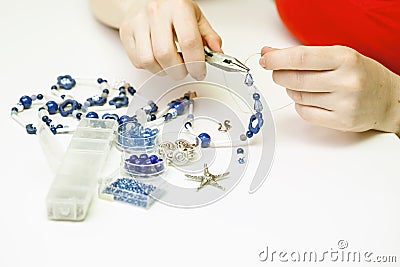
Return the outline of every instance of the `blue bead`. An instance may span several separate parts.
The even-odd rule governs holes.
[[[127,115],[123,115],[119,118],[118,123],[121,124],[131,121],[130,120],[132,119]]]
[[[43,95],[42,94],[38,94],[37,97],[38,100],[42,100],[43,99]]]
[[[88,112],[85,117],[88,118],[99,118],[99,116],[96,112],[92,111],[90,112]]]
[[[54,127],[50,127],[51,132],[55,135],[57,132],[56,128]]]
[[[58,108],[58,104],[54,101],[48,101],[46,104],[47,109],[50,115],[51,114],[55,114],[57,112]]]
[[[148,157],[148,155],[144,153],[145,154],[140,154],[139,159],[147,159]]]
[[[74,109],[75,111],[77,107],[77,101],[70,99],[66,99],[61,105],[60,103],[59,109],[61,116],[65,117],[73,113]]]
[[[103,115],[102,118],[103,119],[112,119],[117,121],[119,120],[119,116],[116,114],[111,114],[107,113]]]
[[[237,150],[237,154],[243,154],[244,152],[243,148],[238,148]]]
[[[76,114],[76,117],[79,121],[81,119],[82,113],[80,112]]]
[[[150,133],[151,136],[156,136],[159,132],[160,131],[156,128],[154,129],[152,129]]]
[[[249,73],[247,73],[245,77],[245,79],[244,83],[248,86],[252,86],[254,82],[254,81],[251,74]]]
[[[108,95],[109,94],[109,90],[108,89],[104,89],[103,92],[104,93]]]
[[[56,129],[63,128],[63,125],[59,124],[55,127],[58,128]]]
[[[263,124],[263,119],[260,117],[253,114],[250,119],[249,126],[248,125],[248,130],[254,134],[257,134],[260,130],[260,129]],[[257,123],[254,127],[253,124],[255,120],[257,120]]]
[[[200,133],[198,137],[201,141],[201,147],[204,148],[208,147],[209,146],[211,142],[211,138],[209,134],[205,133]]]
[[[150,117],[151,122],[152,121],[156,120],[156,115],[155,114],[151,114]]]
[[[136,92],[136,90],[131,86],[128,87],[128,92],[133,96]]]
[[[258,93],[254,93],[253,96],[254,101],[255,100],[259,100],[260,99],[260,95]]]
[[[69,90],[76,85],[76,81],[69,75],[63,75],[65,76],[61,76],[57,77],[57,83],[59,87],[64,89]]]
[[[184,102],[180,102],[179,101],[175,102],[172,106],[173,109],[174,107],[177,111],[177,115],[180,115],[184,113],[186,105]]]
[[[26,126],[26,130],[28,134],[36,134],[37,130],[36,127],[33,126],[33,124],[29,124],[27,125]]]
[[[129,97],[123,96],[119,96],[115,97],[110,101],[109,102],[110,105],[115,105],[117,109],[118,108],[127,106],[129,101],[128,98]]]
[[[20,103],[23,105],[24,109],[29,109],[31,107],[32,103],[32,98],[29,96],[25,95],[20,98]]]
[[[248,138],[252,138],[253,137],[253,133],[251,131],[247,131],[246,134],[246,135]]]
[[[55,85],[53,85],[52,87],[51,85],[51,90],[57,90],[59,88]]]
[[[254,105],[254,110],[257,112],[261,112],[263,110],[263,106],[260,100],[255,100]]]
[[[165,121],[170,121],[172,118],[173,117],[171,113],[168,113],[163,116]]]
[[[103,83],[104,80],[102,78],[98,78],[97,81],[99,84]]]
[[[149,158],[152,164],[154,164],[158,162],[158,157],[155,155],[151,155]]]
[[[245,159],[243,158],[239,158],[238,160],[239,164],[244,164],[245,163]]]
[[[50,118],[48,116],[44,115],[45,116],[41,116],[43,117],[41,118],[43,122],[45,122]]]

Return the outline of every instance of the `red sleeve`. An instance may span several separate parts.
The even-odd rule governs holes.
[[[275,0],[276,5],[279,15],[289,31],[301,42],[306,45],[342,45],[350,47],[369,57],[378,61],[394,72],[400,75],[400,0],[337,0],[333,1],[311,0]]]

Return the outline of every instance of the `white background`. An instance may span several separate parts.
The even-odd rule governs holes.
[[[337,250],[337,242],[344,238],[349,244],[348,251],[370,251],[377,255],[395,255],[400,262],[400,172],[399,168],[400,150],[399,140],[395,135],[372,132],[360,134],[339,132],[315,126],[301,120],[296,114],[292,106],[274,112],[277,135],[276,157],[270,175],[262,187],[253,195],[248,194],[251,177],[244,177],[241,183],[227,196],[213,205],[197,209],[180,209],[158,204],[147,210],[95,198],[86,221],[77,223],[48,221],[45,210],[45,197],[53,178],[36,136],[30,136],[9,117],[11,107],[25,94],[32,95],[50,87],[58,75],[67,74],[80,77],[123,77],[139,87],[149,76],[148,72],[136,70],[130,63],[119,40],[118,33],[101,25],[92,16],[85,0],[58,1],[42,0],[37,1],[21,0],[17,1],[2,1],[0,5],[0,67],[2,139],[0,212],[0,266],[129,266],[168,265],[215,266],[220,265],[251,266],[272,264],[258,261],[258,254],[269,245],[269,250],[286,251],[324,251]],[[282,47],[296,44],[279,20],[272,1],[204,0],[199,2],[210,21],[223,38],[225,52],[244,59],[259,51],[263,45]],[[257,68],[257,57],[252,57],[248,64],[254,69],[256,81],[273,110],[290,103],[282,88],[272,83],[270,73]],[[338,265],[327,260],[321,266]],[[292,266],[304,266],[294,262]],[[366,266],[382,266],[370,263]],[[292,265],[281,262],[281,266]]]

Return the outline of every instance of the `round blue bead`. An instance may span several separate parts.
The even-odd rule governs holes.
[[[157,163],[159,159],[158,158],[156,155],[151,155],[149,158],[152,164],[153,164]]]
[[[88,118],[99,118],[99,116],[96,112],[92,111],[90,112],[88,112],[85,117]]]
[[[200,133],[198,137],[201,141],[201,147],[204,148],[208,147],[209,146],[211,142],[211,138],[209,134],[205,133]]]
[[[119,118],[118,123],[121,124],[131,121],[130,120],[132,119],[127,115],[123,115]]]
[[[42,100],[43,99],[43,95],[42,94],[38,94],[37,97],[38,100]]]
[[[139,159],[147,159],[148,157],[148,155],[144,153],[145,154],[140,154]]]
[[[249,131],[248,132],[247,130],[246,135],[248,138],[252,138],[253,136],[253,132]]]
[[[51,114],[55,114],[57,112],[58,108],[58,104],[54,101],[48,101],[46,104],[47,109],[50,115]]]
[[[31,107],[32,103],[32,98],[29,96],[25,95],[20,98],[20,103],[23,105],[24,109],[27,109]]]
[[[102,78],[98,78],[97,81],[100,85],[104,80]]]
[[[237,154],[243,154],[244,152],[243,148],[238,148],[237,150]]]
[[[260,95],[258,93],[254,93],[253,96],[254,101],[255,100],[259,100],[260,99]]]

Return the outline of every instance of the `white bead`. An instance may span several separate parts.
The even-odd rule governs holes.
[[[21,104],[20,102],[16,104],[16,109],[17,107],[18,112],[20,112],[24,110],[24,105],[23,107],[22,102]]]
[[[177,110],[175,108],[171,108],[168,113],[170,113],[172,116],[172,118],[176,118],[178,114]]]

